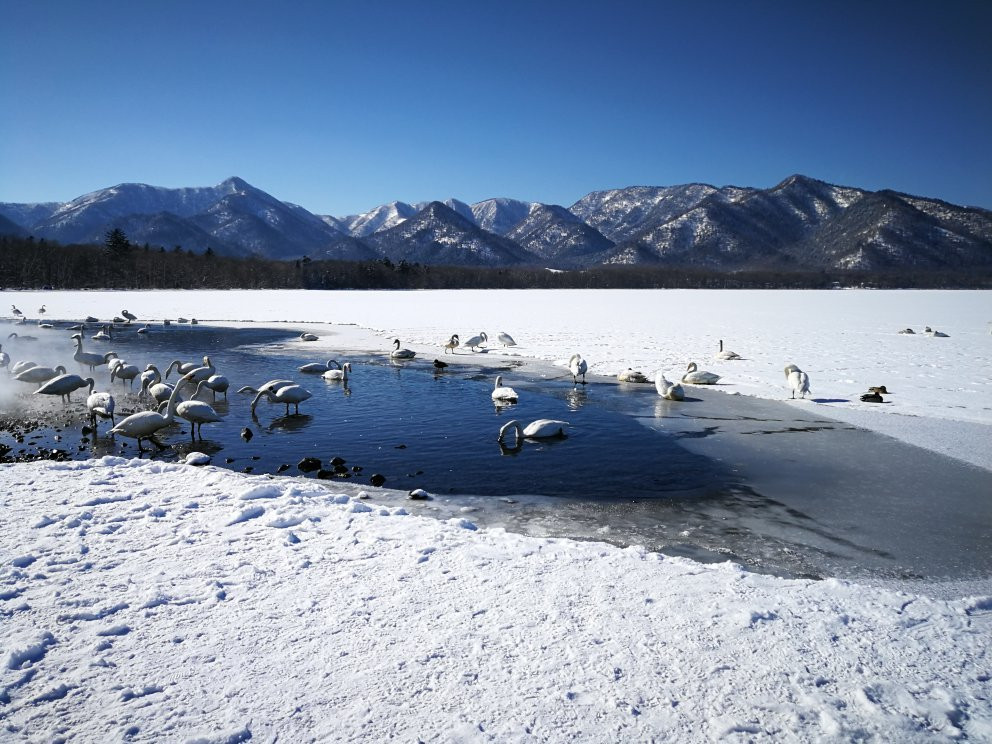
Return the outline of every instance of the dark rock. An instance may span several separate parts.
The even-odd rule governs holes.
[[[342,458],[337,456],[330,460],[330,464],[335,467],[344,465],[347,461]]]
[[[321,468],[322,464],[320,459],[312,457],[306,457],[299,462],[297,466],[300,471],[305,472],[312,472]]]
[[[386,482],[386,478],[382,475],[377,473],[371,476],[370,481],[371,485],[378,487],[382,486]]]
[[[321,468],[317,472],[316,477],[319,479],[329,479],[333,478],[335,474],[334,471]]]
[[[429,500],[430,498],[429,494],[422,489],[414,489],[409,492],[408,497],[411,500]]]
[[[407,445],[403,444],[398,444],[400,445],[397,445],[393,448],[400,449],[406,449]]]
[[[283,463],[278,467],[277,472],[281,473],[284,472],[290,468],[290,464]]]

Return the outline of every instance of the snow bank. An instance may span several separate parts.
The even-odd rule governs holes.
[[[923,741],[992,738],[992,704],[988,697],[992,596],[945,601],[865,589],[839,581],[812,582],[749,574],[730,564],[708,565],[595,543],[524,537],[453,520],[448,524],[379,505],[313,481],[249,476],[207,467],[105,458],[100,461],[0,466],[0,700],[5,738],[158,741],[440,740],[447,741],[846,740]]]

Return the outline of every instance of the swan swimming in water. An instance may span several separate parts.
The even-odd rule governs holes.
[[[518,394],[512,388],[502,386],[502,377],[497,375],[491,397],[493,401],[502,402],[518,402]]]
[[[803,399],[806,395],[810,391],[808,375],[793,364],[789,364],[783,369],[789,386],[792,392],[792,400],[798,391]]]
[[[400,341],[397,337],[394,341],[395,348],[390,353],[390,358],[399,360],[406,359],[413,359],[417,353],[407,348],[400,348]]]
[[[322,375],[323,379],[330,381],[336,381],[347,382],[352,368],[350,362],[345,362],[344,365],[337,369],[329,369]]]
[[[563,438],[567,436],[565,428],[570,424],[566,421],[547,419],[538,419],[521,428],[519,421],[515,420],[509,421],[501,427],[497,440],[501,443],[512,429],[515,436],[515,444],[519,445],[522,439],[536,439]]]
[[[665,399],[675,401],[684,401],[684,390],[680,384],[672,382],[666,379],[662,371],[658,371],[655,378],[655,384],[658,394]]]
[[[714,384],[720,379],[720,375],[706,371],[699,371],[695,362],[690,362],[687,368],[687,372],[682,377],[681,382],[689,384],[703,385]]]
[[[318,362],[304,364],[298,368],[298,372],[309,374],[322,374],[333,369],[340,369],[339,363],[334,359],[330,359],[325,363],[316,363]]]
[[[581,375],[582,379],[582,384],[586,384],[585,376],[588,368],[587,362],[582,358],[580,354],[576,353],[571,356],[568,366],[573,378],[573,384],[577,384],[577,377]]]
[[[72,374],[64,374],[49,380],[40,386],[33,394],[52,395],[61,395],[63,402],[71,402],[71,393],[78,389],[89,386],[89,392],[92,393],[95,382],[92,378],[83,378],[80,376]]]
[[[480,334],[472,337],[465,341],[463,345],[469,348],[473,351],[478,351],[477,347],[488,341],[488,335],[484,332],[480,332]]]
[[[617,377],[619,382],[640,383],[645,383],[649,382],[648,378],[641,372],[628,367],[628,369],[619,373]]]

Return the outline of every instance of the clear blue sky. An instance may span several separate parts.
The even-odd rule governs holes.
[[[234,174],[278,197],[322,214],[352,214],[395,199],[413,202],[452,196],[471,202],[498,195],[569,205],[593,189],[700,182],[768,187],[795,172],[846,185],[899,190],[992,209],[992,2],[765,2],[608,2],[312,2],[88,0],[79,2],[0,0],[0,90],[0,201],[61,201],[124,181],[172,187],[213,185]]]

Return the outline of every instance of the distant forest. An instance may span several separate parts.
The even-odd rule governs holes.
[[[0,236],[0,289],[312,289],[316,290],[369,289],[686,288],[764,288],[825,289],[844,287],[947,289],[992,289],[992,268],[871,272],[832,270],[779,270],[720,271],[706,268],[652,265],[606,266],[564,272],[535,267],[478,267],[426,265],[380,259],[354,262],[301,259],[294,261],[222,257],[209,250],[198,254],[177,246],[172,249],[133,245],[119,229],[108,233],[104,245],[61,245],[41,239]]]

